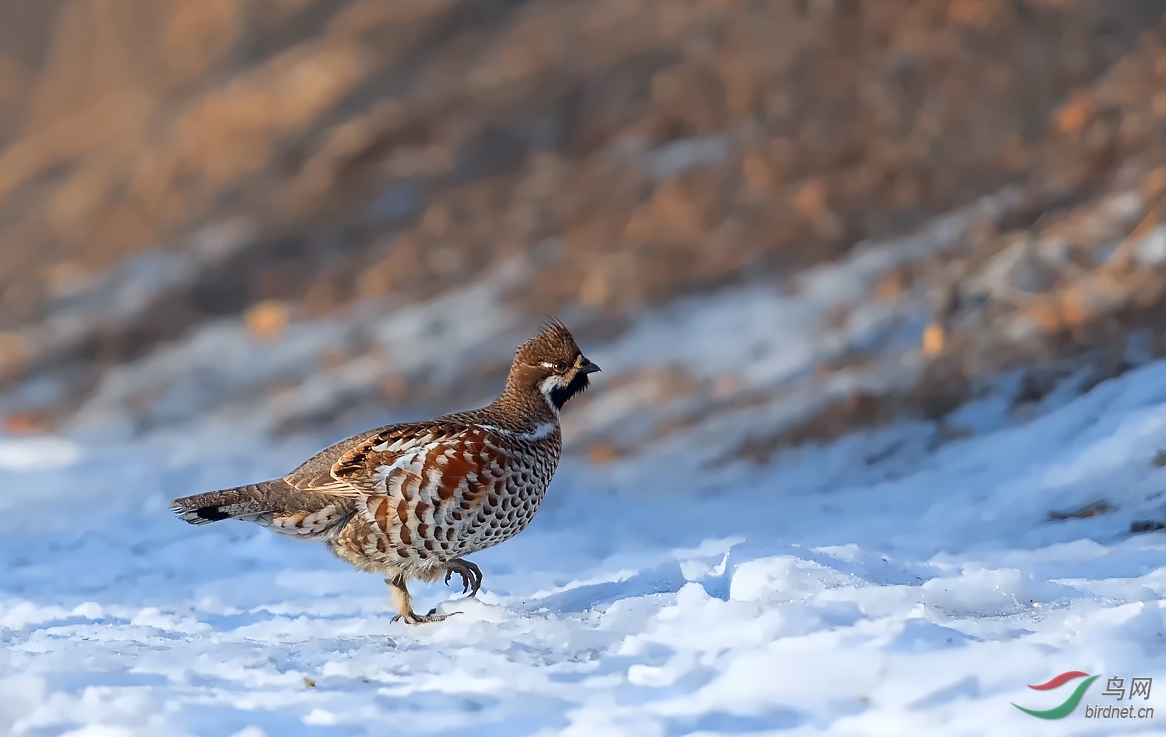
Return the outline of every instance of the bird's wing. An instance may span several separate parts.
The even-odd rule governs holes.
[[[394,548],[404,557],[409,550],[422,559],[437,549],[456,552],[453,542],[465,539],[480,523],[478,513],[491,495],[497,501],[511,458],[504,439],[494,427],[448,422],[434,422],[388,427],[342,454],[331,469],[332,477],[363,494],[357,506],[384,537],[370,542]]]
[[[360,490],[337,478],[332,474],[333,466],[340,457],[353,448],[357,447],[382,430],[373,430],[345,439],[319,452],[283,478],[285,482],[298,491],[353,497],[362,495]]]

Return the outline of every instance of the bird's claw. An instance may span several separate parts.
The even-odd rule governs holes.
[[[410,610],[404,613],[399,613],[390,619],[391,624],[403,619],[406,624],[411,625],[440,622],[461,612],[453,612],[446,614],[437,614],[436,608],[432,608],[426,615],[418,615]]]
[[[463,583],[463,593],[467,592],[469,585],[469,580],[464,572],[460,571],[457,572],[461,575]],[[452,568],[447,570],[444,580],[447,586],[450,582],[454,571]]]
[[[458,558],[449,562],[444,582],[449,585],[452,575],[455,573],[461,576],[463,584],[463,594],[468,592],[470,597],[475,597],[481,587],[483,575],[478,567],[473,562]]]

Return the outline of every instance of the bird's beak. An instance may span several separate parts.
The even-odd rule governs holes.
[[[580,366],[580,371],[584,374],[588,374],[601,371],[600,367],[588,359],[584,358]]]

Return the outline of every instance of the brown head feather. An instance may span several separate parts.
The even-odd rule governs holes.
[[[556,320],[545,322],[542,330],[518,349],[516,355],[516,362],[532,366],[560,361],[570,364],[582,353],[567,327]]]
[[[589,383],[588,375],[600,369],[583,355],[571,333],[562,322],[552,319],[545,323],[542,330],[518,349],[509,376],[506,389],[499,401],[522,406],[529,413],[533,413],[540,421],[557,417],[557,413],[568,400],[585,390]]]

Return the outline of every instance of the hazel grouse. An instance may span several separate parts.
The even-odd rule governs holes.
[[[555,321],[518,349],[502,395],[485,407],[421,422],[391,425],[359,434],[321,451],[282,479],[179,498],[171,506],[184,521],[198,525],[225,519],[247,520],[292,537],[323,542],[334,554],[359,569],[385,575],[398,618],[410,624],[441,621],[449,614],[415,614],[406,583],[412,579],[430,582],[457,574],[472,597],[482,584],[482,571],[464,557],[504,541],[523,531],[536,514],[559,461],[562,444],[559,413],[567,401],[587,388],[590,374],[600,369],[584,356],[566,327]]]

